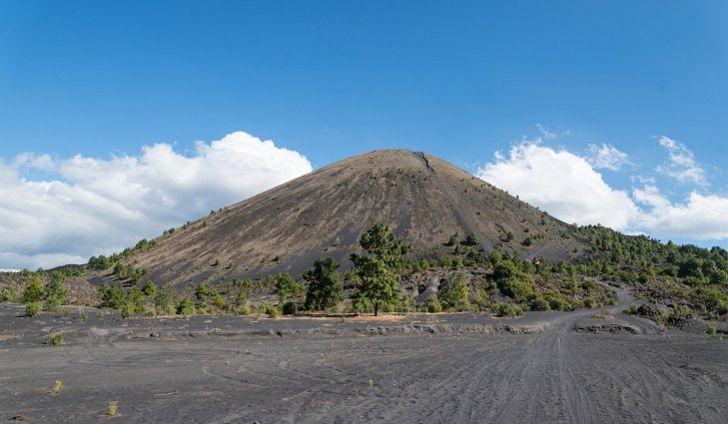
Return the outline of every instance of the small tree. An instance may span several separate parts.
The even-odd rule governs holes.
[[[302,289],[300,284],[295,283],[291,275],[287,273],[279,273],[275,278],[276,292],[279,298],[279,303],[282,304],[290,297],[296,297],[300,296]]]
[[[441,285],[439,293],[439,298],[444,308],[448,309],[461,311],[470,309],[470,304],[468,298],[470,290],[469,286],[465,283],[464,279],[461,275],[458,275]]]
[[[355,272],[359,279],[357,290],[357,296],[370,302],[373,306],[375,316],[378,315],[379,309],[384,305],[397,299],[400,293],[399,276],[393,271],[402,266],[403,260],[403,255],[407,253],[410,246],[398,239],[387,225],[377,223],[361,236],[360,245],[369,255],[362,255],[352,254],[351,259],[355,266]]]
[[[402,256],[406,254],[409,250],[409,245],[398,239],[388,226],[381,223],[377,223],[361,236],[360,245],[368,254],[376,257],[385,262],[386,265],[393,268],[399,268],[402,264]]]
[[[54,274],[51,279],[50,283],[46,285],[45,290],[45,297],[48,304],[53,307],[69,303],[68,291],[64,285],[62,275]]]
[[[151,281],[147,281],[144,285],[142,289],[142,293],[143,292],[145,296],[154,296],[156,293],[156,288],[155,284]]]
[[[333,258],[319,258],[314,262],[314,267],[306,271],[303,275],[303,279],[309,283],[304,306],[308,310],[323,310],[334,306],[343,298],[343,285],[341,281],[341,277],[338,270],[340,266]]]
[[[400,291],[399,278],[387,265],[384,261],[374,256],[357,256],[355,260],[356,273],[359,278],[359,283],[357,289],[357,295],[371,302],[374,309],[374,314],[376,317],[381,307],[397,299]]]
[[[22,298],[24,304],[42,301],[44,296],[44,288],[40,276],[35,273],[28,282],[24,290]]]
[[[118,285],[112,286],[104,282],[100,286],[98,294],[101,307],[107,307],[113,309],[120,309],[126,301],[126,292],[123,287]]]

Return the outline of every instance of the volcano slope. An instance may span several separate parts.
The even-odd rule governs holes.
[[[728,419],[728,344],[722,339],[670,328],[664,331],[645,320],[619,312],[632,301],[626,292],[618,290],[619,305],[602,309],[567,312],[531,312],[519,319],[498,319],[479,314],[410,315],[397,320],[257,319],[234,317],[194,317],[190,319],[119,319],[117,314],[91,315],[85,321],[77,311],[54,317],[21,318],[20,308],[0,303],[0,377],[0,420],[22,419],[37,423],[104,423],[109,400],[119,402],[115,422],[178,423],[647,423],[725,423]],[[39,341],[47,331],[64,331],[63,346],[41,345]],[[60,392],[50,390],[56,379],[63,382]]]
[[[414,258],[437,256],[450,236],[457,233],[462,238],[471,233],[477,235],[482,249],[487,253],[495,248],[529,258],[536,256],[555,262],[582,254],[585,248],[574,227],[561,222],[458,168],[429,154],[402,150],[383,150],[361,154],[328,166],[178,228],[154,240],[153,248],[139,250],[123,261],[147,272],[146,277],[158,283],[184,283],[217,282],[232,278],[259,277],[278,272],[288,272],[298,276],[320,256],[332,257],[348,268],[348,256],[357,249],[359,237],[377,221],[392,227],[398,237],[412,244]]]

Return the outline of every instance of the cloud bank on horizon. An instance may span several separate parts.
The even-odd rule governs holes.
[[[0,162],[0,269],[34,268],[86,262],[90,256],[119,251],[145,237],[153,237],[168,229],[312,171],[312,164],[303,154],[276,145],[244,132],[235,132],[209,143],[197,142],[193,154],[181,154],[166,142],[144,147],[138,156],[123,155],[102,159],[78,155],[62,160],[44,154],[22,153],[8,163]],[[664,151],[667,159],[653,170],[640,170],[626,153],[609,144],[589,144],[583,154],[548,145],[570,132],[556,133],[542,130],[543,139],[524,140],[512,146],[506,154],[497,152],[492,160],[475,170],[475,175],[569,223],[600,224],[629,233],[643,233],[663,239],[728,241],[728,196],[710,192],[706,172],[686,145],[665,136],[658,137],[657,143]],[[675,201],[660,190],[655,178],[648,174],[658,175],[693,187],[684,198]],[[602,172],[648,173],[634,176],[635,187],[629,190],[612,187]],[[39,173],[46,178],[30,177]]]
[[[609,144],[589,145],[586,153],[581,155],[564,149],[545,145],[541,138],[525,140],[511,147],[507,155],[497,152],[493,160],[475,170],[476,176],[505,190],[565,221],[582,225],[601,224],[626,233],[643,233],[663,240],[672,239],[719,242],[728,239],[728,196],[709,192],[705,169],[699,164],[688,147],[666,136],[659,136],[658,144],[665,149],[668,159],[653,171],[681,183],[693,183],[693,188],[682,201],[673,201],[660,190],[654,177],[634,176],[639,185],[630,191],[610,187],[599,170],[619,171],[626,166],[634,166],[627,155]]]
[[[312,166],[308,159],[298,152],[279,147],[269,140],[264,141],[244,132],[236,132],[209,143],[197,142],[194,154],[187,156],[175,151],[172,145],[164,143],[144,147],[139,156],[114,156],[107,160],[77,155],[69,159],[55,160],[48,155],[20,154],[10,163],[0,162],[0,268],[44,268],[70,263],[85,263],[91,255],[112,253],[134,244],[141,238],[154,236],[166,229],[268,189],[311,171]],[[29,172],[46,172],[51,178],[40,180],[27,179]]]

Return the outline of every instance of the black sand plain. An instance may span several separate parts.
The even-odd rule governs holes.
[[[79,310],[25,319],[21,306],[0,304],[0,417],[1,421],[92,423],[112,421],[123,423],[352,423],[728,423],[728,339],[702,334],[702,328],[662,329],[645,320],[620,313],[630,300],[624,291],[617,306],[563,313],[533,311],[518,319],[502,319],[471,313],[455,314],[390,316],[378,318],[256,318],[216,317],[121,319],[118,315],[90,312],[84,321]],[[64,345],[42,344],[44,337],[51,332],[63,332]],[[109,401],[117,401],[118,417],[106,416]],[[62,382],[60,393],[50,390],[57,379]]]

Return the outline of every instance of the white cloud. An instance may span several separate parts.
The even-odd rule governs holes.
[[[624,166],[631,164],[628,155],[609,144],[604,143],[600,145],[590,144],[588,147],[588,152],[587,161],[596,169],[608,169],[612,171],[618,171]]]
[[[48,171],[54,169],[54,162],[50,155],[46,154],[41,155],[37,155],[31,152],[25,152],[27,153],[22,153],[16,156],[14,160],[14,166],[18,167],[22,167],[26,166],[31,168]]]
[[[672,203],[661,193],[657,187],[648,185],[641,189],[634,190],[635,199],[651,209],[640,214],[638,225],[652,233],[660,234],[664,238],[682,238],[702,240],[715,240],[728,239],[728,197],[713,195],[705,195],[695,192],[691,192],[684,203]]]
[[[141,156],[121,156],[103,159],[77,155],[70,159],[54,160],[47,155],[24,154],[16,157],[12,164],[0,164],[0,268],[49,266],[86,261],[89,256],[115,251],[133,244],[139,239],[156,235],[165,229],[228,204],[236,202],[311,171],[310,161],[297,152],[275,146],[272,141],[264,141],[243,132],[235,132],[211,143],[197,142],[195,154],[187,156],[175,152],[170,144],[157,144],[143,148]],[[29,168],[57,172],[60,178],[44,181],[30,181],[23,172]]]
[[[626,229],[638,213],[638,209],[625,191],[612,189],[586,159],[564,150],[559,151],[531,142],[525,142],[511,148],[507,156],[496,156],[495,161],[487,164],[476,171],[477,176],[547,211],[560,219],[569,223],[588,224],[600,223],[615,229]]]
[[[680,143],[675,140],[662,135],[659,139],[659,144],[667,150],[669,155],[669,161],[665,164],[656,167],[658,172],[676,179],[681,182],[691,182],[701,185],[706,185],[705,170],[696,162],[693,152],[687,148],[684,144]]]
[[[728,196],[691,192],[682,203],[672,201],[661,192],[652,177],[634,178],[643,185],[630,193],[610,187],[596,170],[592,156],[582,157],[564,150],[558,151],[550,147],[527,141],[513,147],[506,156],[497,152],[493,161],[478,169],[475,175],[511,193],[569,223],[590,224],[599,223],[630,234],[645,233],[664,239],[675,238],[695,240],[728,240]],[[665,137],[666,148],[684,151],[681,147]],[[690,161],[682,161],[689,165]]]

